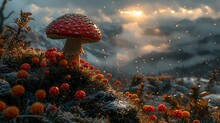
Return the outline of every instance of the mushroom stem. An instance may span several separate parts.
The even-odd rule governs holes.
[[[76,61],[78,64],[80,61],[80,53],[84,53],[81,42],[79,39],[69,37],[68,39],[67,37],[67,40],[63,49],[64,55],[65,53],[65,59],[69,62],[67,63],[72,63],[72,61]]]

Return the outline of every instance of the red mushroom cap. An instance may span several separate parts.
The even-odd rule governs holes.
[[[55,39],[63,39],[69,37],[77,38],[80,39],[85,39],[80,42],[83,43],[87,43],[98,42],[102,37],[101,33],[99,29],[96,25],[91,19],[84,15],[73,13],[69,14],[66,14],[62,16],[51,22],[47,28],[46,29],[46,34],[48,38]]]

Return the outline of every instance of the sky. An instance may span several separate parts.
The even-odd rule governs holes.
[[[6,23],[13,22],[13,18],[17,17],[21,9],[24,11],[31,11],[35,20],[29,24],[35,31],[40,27],[46,27],[50,22],[58,17],[68,13],[78,13],[83,14],[91,18],[100,27],[103,34],[103,38],[101,43],[89,45],[85,45],[85,49],[89,51],[95,48],[97,52],[104,52],[103,56],[97,56],[95,52],[89,52],[87,57],[90,62],[104,65],[115,66],[129,73],[147,73],[151,72],[155,73],[160,71],[172,69],[179,66],[188,66],[212,59],[218,56],[220,41],[219,43],[220,33],[220,0],[153,0],[13,0],[8,3],[5,11],[5,15],[12,10],[16,11]]]

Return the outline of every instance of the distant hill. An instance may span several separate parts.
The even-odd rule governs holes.
[[[206,78],[209,78],[210,72],[215,68],[220,69],[220,56],[219,56],[214,59],[207,61],[205,61],[199,64],[189,67],[178,67],[172,70],[160,72],[163,74],[173,75],[178,77],[179,75],[179,77],[188,76],[194,76]]]

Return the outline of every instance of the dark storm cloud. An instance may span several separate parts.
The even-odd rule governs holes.
[[[162,53],[158,53],[154,52],[147,55],[142,56],[141,58],[143,59],[147,59],[148,61],[148,63],[155,63],[160,61],[163,60],[179,61],[185,62],[184,61],[188,60],[194,56],[196,54],[189,53],[184,51],[178,52],[180,51],[171,51],[173,52]],[[154,58],[153,59],[153,60],[150,59]],[[139,60],[141,60],[140,58]]]
[[[168,25],[161,23],[161,25],[155,28],[149,28],[145,29],[144,34],[148,35],[159,36],[169,36],[175,33],[181,33],[191,35],[189,36],[197,37],[198,35],[206,37],[207,36],[211,33],[215,35],[219,33],[220,35],[220,19],[204,18],[198,18],[198,19],[191,21],[193,20],[186,19],[179,21],[176,22],[172,24]],[[155,32],[155,29],[159,29],[160,32]]]
[[[215,36],[207,37],[198,41],[198,44],[202,45],[206,45],[206,44],[211,42],[212,43],[216,43],[217,44],[218,43],[219,45],[220,35],[220,31],[219,34],[213,35]]]

